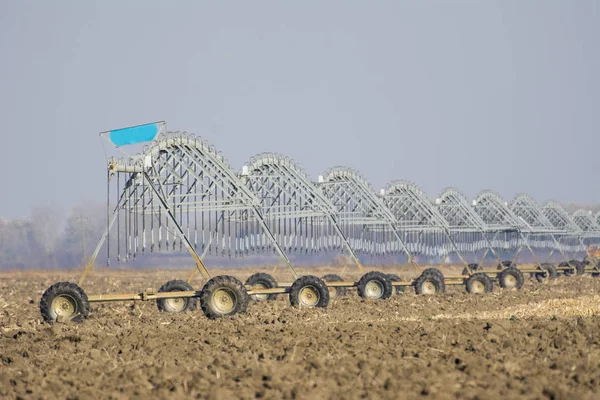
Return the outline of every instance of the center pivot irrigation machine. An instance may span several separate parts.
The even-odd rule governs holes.
[[[483,192],[470,204],[461,192],[453,188],[447,189],[433,202],[413,183],[394,181],[377,195],[370,184],[359,172],[347,167],[335,167],[328,170],[314,182],[302,167],[287,157],[274,153],[258,154],[236,173],[211,143],[187,133],[162,132],[166,123],[158,122],[100,133],[119,150],[123,146],[147,143],[137,155],[109,159],[107,179],[107,225],[78,283],[62,282],[50,286],[41,297],[40,310],[44,321],[79,321],[89,316],[90,303],[120,301],[155,301],[160,312],[194,311],[198,303],[207,318],[217,318],[246,311],[249,301],[270,300],[281,294],[287,294],[292,305],[298,307],[326,307],[332,298],[344,296],[349,288],[357,288],[358,296],[371,299],[386,299],[412,285],[418,294],[444,293],[446,285],[464,285],[469,293],[491,292],[496,279],[503,288],[521,289],[524,273],[529,273],[540,282],[556,278],[557,274],[599,274],[597,252],[600,241],[599,217],[578,210],[571,218],[558,204],[550,202],[541,207],[528,195],[520,195],[509,205],[493,192]],[[170,280],[157,290],[148,289],[139,293],[87,295],[81,287],[103,247],[107,248],[107,265],[115,251],[118,262],[126,262],[152,252],[188,251],[196,265],[187,280]],[[260,253],[274,253],[287,267],[294,282],[280,284],[268,273],[255,273],[243,283],[231,275],[212,276],[202,260],[206,254],[242,257]],[[337,274],[299,276],[290,258],[291,253],[317,254],[322,252],[338,252],[348,256],[362,276],[357,282],[345,280]],[[361,260],[391,259],[393,265],[410,264],[420,274],[414,281],[377,271],[366,271]],[[444,275],[441,267],[454,255],[464,267],[460,275]],[[524,248],[533,255],[533,268],[519,268],[516,261]],[[206,283],[196,291],[190,282],[198,272]],[[490,254],[497,268],[484,268]],[[500,253],[513,253],[512,260],[501,261]],[[557,252],[560,256],[558,267],[551,263]],[[543,263],[536,252],[548,252]],[[582,262],[574,258],[582,252],[586,255]],[[420,265],[417,259],[430,260]]]

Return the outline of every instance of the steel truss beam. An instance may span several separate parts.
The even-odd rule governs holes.
[[[251,158],[249,162],[242,169],[242,178],[249,189],[254,193],[261,203],[261,210],[269,226],[273,231],[277,240],[284,243],[287,251],[299,251],[312,252],[338,250],[346,250],[362,273],[364,270],[351,244],[348,239],[339,227],[337,211],[333,205],[314,184],[304,169],[288,157],[274,153],[262,153]]]
[[[352,240],[355,245],[359,250],[372,255],[376,254],[381,256],[401,252],[407,255],[409,262],[416,266],[416,262],[397,229],[395,217],[380,198],[376,196],[369,182],[356,170],[346,167],[337,166],[329,169],[319,178],[319,185],[324,195],[335,207],[343,230]]]
[[[530,196],[526,194],[518,194],[509,205],[509,208],[516,217],[520,219],[529,226],[529,241],[534,248],[551,249],[550,253],[547,257],[546,262],[549,261],[555,251],[559,251],[562,256],[564,261],[569,262],[563,245],[560,241],[565,232],[564,230],[556,228],[544,214],[542,207]]]
[[[395,217],[397,228],[405,233],[406,240],[411,250],[429,257],[433,256],[442,257],[442,264],[451,251],[455,252],[470,273],[470,268],[461,253],[450,232],[450,226],[448,222],[424,193],[416,184],[405,181],[392,181],[382,192],[383,201]]]
[[[495,233],[475,211],[469,204],[465,195],[455,188],[447,188],[440,194],[436,200],[436,206],[441,215],[445,218],[449,226],[449,230],[452,235],[457,238],[457,245],[461,251],[466,252],[475,253],[486,248],[486,252],[478,264],[482,264],[488,251],[492,253],[498,262],[502,262],[495,251],[487,235],[489,233]]]
[[[511,210],[506,202],[497,193],[490,190],[486,190],[479,193],[473,201],[473,208],[475,211],[487,225],[489,230],[494,230],[497,232],[491,242],[494,248],[498,248],[500,244],[504,244],[504,249],[517,248],[512,261],[515,264],[523,248],[527,248],[531,254],[539,268],[542,269],[541,263],[532,248],[525,233],[531,232],[531,227],[522,219],[516,216]],[[498,242],[495,238],[500,234],[504,234],[505,240]]]
[[[261,203],[251,190],[245,186],[220,153],[209,143],[186,133],[170,132],[159,136],[139,154],[128,159],[111,160],[109,164],[109,188],[112,180],[117,187],[118,202],[112,216],[107,218],[107,230],[100,240],[96,250],[84,273],[83,280],[89,271],[116,221],[117,225],[118,260],[121,260],[121,247],[125,250],[124,261],[135,258],[137,254],[146,250],[155,251],[169,251],[186,248],[193,256],[198,270],[207,280],[210,276],[197,252],[236,256],[243,256],[252,251],[265,251],[273,249],[285,260],[295,277],[297,275],[285,253],[269,229],[262,215]],[[110,247],[107,246],[108,258],[110,263]]]
[[[600,225],[591,211],[578,210],[573,213],[571,218],[576,225],[581,229],[582,233],[580,237],[582,244],[585,248],[587,255],[595,260],[594,266],[598,268],[598,260],[595,253],[588,254],[587,249],[591,247],[597,249],[600,244]]]
[[[585,245],[582,238],[583,232],[579,226],[572,220],[564,208],[558,203],[551,201],[547,201],[542,207],[542,211],[544,215],[550,222],[554,228],[559,230],[564,233],[560,237],[560,241],[563,245],[566,254],[566,258],[571,258],[581,251],[585,249]]]

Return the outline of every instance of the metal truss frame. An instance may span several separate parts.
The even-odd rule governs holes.
[[[298,251],[313,252],[337,250],[346,250],[360,271],[365,272],[350,242],[338,224],[338,217],[336,208],[314,183],[306,171],[298,164],[288,157],[277,153],[261,153],[251,158],[249,162],[242,168],[242,180],[258,199],[261,205],[261,213],[274,233],[276,239],[288,251]]]
[[[109,237],[112,227],[117,223],[118,260],[121,260],[121,245],[125,250],[125,262],[145,250],[158,251],[185,247],[195,260],[196,269],[207,281],[211,277],[203,262],[198,250],[232,256],[242,256],[250,251],[272,248],[285,260],[292,273],[297,276],[290,261],[268,227],[262,215],[261,204],[254,194],[239,178],[221,154],[208,142],[185,132],[168,132],[160,135],[139,154],[128,159],[111,160],[108,165],[107,226],[79,282],[80,286],[92,267],[104,243]],[[118,202],[110,214],[110,189],[112,178],[117,189]],[[254,222],[262,234],[256,242],[250,241],[250,221]],[[107,245],[107,258],[110,265],[110,245]]]
[[[584,257],[590,257],[595,261],[592,263],[595,268],[598,268],[598,259],[596,254],[589,254],[587,250],[590,246],[597,248],[600,244],[600,226],[592,212],[580,209],[574,212],[571,216],[571,218],[576,225],[580,228],[582,233],[580,239],[583,245],[586,256]]]
[[[565,233],[563,229],[557,229],[546,216],[540,204],[534,198],[527,194],[517,194],[509,205],[510,210],[529,227],[529,240],[533,245],[534,248],[540,248],[551,249],[550,253],[546,258],[545,262],[549,261],[555,251],[559,252],[565,262],[570,261],[560,240]]]
[[[583,232],[579,226],[571,218],[565,209],[559,204],[553,201],[548,201],[541,206],[543,214],[554,227],[564,233],[560,235],[559,241],[562,245],[567,259],[575,257],[585,246],[582,238]],[[569,240],[571,243],[565,243]],[[572,243],[574,240],[576,244]]]
[[[407,247],[405,242],[397,228],[394,216],[375,193],[371,185],[360,172],[348,167],[337,166],[329,169],[320,176],[318,184],[323,194],[335,208],[343,231],[347,234],[358,251],[372,255],[382,256],[388,254],[404,253],[413,266],[418,267],[412,254]]]
[[[493,248],[498,248],[497,244],[503,243],[505,249],[513,248],[517,249],[511,261],[514,265],[523,249],[527,248],[532,256],[538,268],[543,269],[537,256],[530,244],[528,238],[525,234],[531,232],[531,228],[526,222],[515,215],[509,207],[508,202],[505,202],[499,194],[490,190],[483,190],[473,200],[472,207],[485,223],[489,231],[495,232],[493,237],[490,241]],[[505,240],[498,242],[497,238],[499,234],[504,234]],[[507,236],[514,236],[515,233],[517,237],[506,237]],[[483,254],[485,259],[487,254]]]
[[[468,202],[466,196],[458,189],[451,187],[443,190],[435,201],[436,206],[441,215],[445,218],[449,226],[449,230],[454,236],[458,236],[457,245],[463,252],[468,252],[475,253],[485,248],[487,250],[477,264],[482,265],[488,252],[492,253],[499,263],[502,263],[486,234],[489,233],[495,233],[475,211]]]
[[[382,196],[384,203],[394,216],[397,229],[405,234],[405,240],[410,250],[429,256],[436,256],[441,257],[440,267],[451,251],[455,252],[467,270],[469,274],[472,272],[468,264],[451,235],[449,223],[425,194],[416,184],[407,181],[397,180],[388,184],[382,192]],[[411,249],[411,245],[416,246]]]

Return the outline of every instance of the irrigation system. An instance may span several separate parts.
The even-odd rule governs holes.
[[[417,294],[431,295],[444,292],[447,285],[463,285],[469,293],[491,293],[495,282],[505,289],[520,290],[527,274],[542,283],[563,275],[586,274],[599,276],[600,216],[581,210],[570,215],[556,202],[541,204],[524,193],[508,203],[493,191],[480,192],[471,202],[456,188],[446,188],[433,201],[414,183],[394,180],[378,193],[360,172],[348,167],[331,167],[315,180],[294,160],[278,153],[264,153],[253,156],[238,172],[234,170],[219,151],[207,141],[186,132],[164,132],[164,121],[100,133],[118,149],[131,144],[145,144],[139,154],[108,160],[106,227],[78,282],[60,282],[48,287],[40,300],[40,311],[45,321],[78,321],[88,317],[91,302],[154,301],[161,312],[181,312],[194,310],[199,306],[208,318],[217,318],[245,311],[251,301],[271,300],[280,295],[287,295],[292,307],[326,307],[331,299],[345,295],[354,287],[361,298],[384,300],[412,286]],[[157,290],[149,289],[138,293],[88,294],[83,289],[85,280],[104,248],[108,261],[126,262],[157,252],[187,251],[195,264],[187,280],[169,280]],[[290,282],[278,282],[269,273],[256,273],[243,282],[231,275],[213,276],[204,261],[207,254],[241,258],[257,254],[274,254],[289,272]],[[299,274],[292,260],[295,256],[318,257],[324,253],[344,255],[362,276],[358,281],[344,279],[340,274],[328,274],[321,277]],[[418,272],[415,280],[400,277],[406,265]],[[462,273],[447,273],[447,264],[461,265]],[[191,284],[198,274],[205,284],[198,291]],[[532,259],[523,265],[520,260],[526,252]],[[386,264],[386,273],[376,270],[375,266]]]

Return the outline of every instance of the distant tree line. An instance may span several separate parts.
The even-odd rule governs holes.
[[[4,218],[0,218],[0,269],[23,269],[28,268],[41,269],[75,267],[81,265],[83,258],[88,257],[91,253],[89,246],[94,246],[105,228],[105,207],[96,203],[86,203],[74,207],[68,215],[59,206],[48,206],[34,208],[29,217],[9,220]]]

